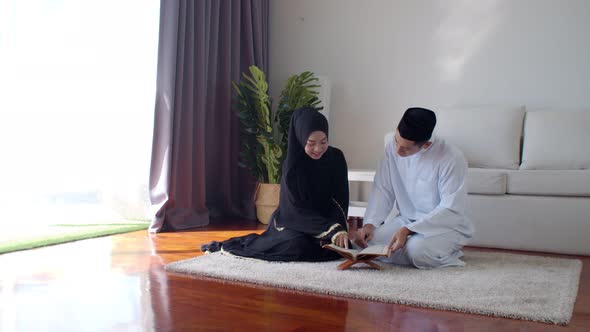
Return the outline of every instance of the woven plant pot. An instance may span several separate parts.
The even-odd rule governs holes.
[[[259,183],[256,190],[254,198],[254,202],[256,207],[257,218],[260,223],[267,224],[269,223],[271,215],[275,211],[279,204],[280,184],[275,184]]]

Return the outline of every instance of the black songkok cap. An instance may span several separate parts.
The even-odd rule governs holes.
[[[422,142],[427,141],[431,138],[433,130],[436,124],[436,117],[434,112],[424,108],[414,107],[406,110],[399,123],[398,130],[401,137],[408,140],[416,142]]]

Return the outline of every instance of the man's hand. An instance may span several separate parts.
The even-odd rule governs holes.
[[[375,227],[374,225],[370,224],[365,224],[359,231],[359,237],[356,242],[358,245],[364,248],[368,246],[368,241],[372,240],[374,235]]]
[[[337,235],[335,239],[334,240],[334,244],[340,247],[348,249],[349,248],[348,243],[349,242],[348,235],[347,233],[342,233],[338,235]]]
[[[391,240],[389,244],[388,243],[388,248],[390,248],[390,252],[392,253],[399,249],[400,248],[404,247],[405,244],[409,235],[413,234],[406,226],[402,227],[393,235]]]

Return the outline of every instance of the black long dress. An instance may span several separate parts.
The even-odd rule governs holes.
[[[279,206],[272,215],[267,228],[262,234],[252,234],[233,238],[220,242],[215,241],[201,246],[201,250],[210,252],[222,250],[235,255],[273,261],[323,261],[340,259],[339,255],[331,250],[323,249],[320,245],[332,242],[336,234],[347,231],[347,214],[349,202],[347,167],[343,153],[338,149],[330,146],[319,160],[312,159],[305,152],[304,147],[310,134],[315,131],[322,131],[328,136],[328,124],[326,118],[314,109],[298,109],[293,114],[290,125],[287,156],[284,162],[281,182]]]

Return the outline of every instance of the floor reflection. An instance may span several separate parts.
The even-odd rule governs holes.
[[[0,284],[1,304],[0,309],[1,331],[125,331],[134,330],[143,325],[146,313],[145,292],[149,277],[144,273],[126,273],[123,269],[112,266],[111,255],[112,246],[111,238],[106,237],[89,241],[84,241],[5,255],[0,256],[0,265],[2,269]]]

